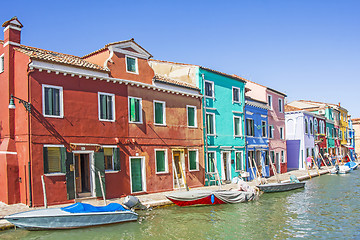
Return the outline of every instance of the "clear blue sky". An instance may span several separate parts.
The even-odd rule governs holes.
[[[107,43],[133,38],[153,55],[155,59],[197,64],[231,74],[235,74],[286,93],[289,101],[303,99],[336,103],[341,102],[342,106],[348,109],[352,117],[360,117],[359,95],[360,85],[360,1],[356,0],[255,0],[223,1],[94,1],[2,1],[1,8],[0,21],[4,22],[16,15],[24,26],[22,33],[22,43],[31,46],[81,56],[103,47]]]

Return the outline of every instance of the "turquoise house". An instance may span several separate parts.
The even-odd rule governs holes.
[[[239,176],[241,171],[246,171],[245,156],[245,131],[244,127],[245,85],[245,80],[236,76],[230,75],[207,68],[196,65],[178,63],[155,60],[149,60],[150,65],[156,74],[163,75],[178,82],[198,87],[203,95],[203,122],[204,136],[205,162],[205,184],[210,185],[216,183],[215,177],[218,173],[222,181],[230,181],[235,177]]]

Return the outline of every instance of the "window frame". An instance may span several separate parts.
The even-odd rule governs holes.
[[[166,103],[165,101],[153,100],[153,106],[154,120],[154,125],[161,126],[166,126]],[[162,108],[163,112],[162,111],[163,117],[163,123],[157,123],[155,122],[156,120],[156,116],[155,107],[156,103],[158,103],[162,104]]]
[[[281,140],[285,140],[284,132],[284,128],[282,127],[280,127],[279,130],[280,134],[280,138]]]
[[[240,92],[241,94],[241,89],[238,87],[234,87],[233,85],[232,90],[232,103],[236,103],[241,104],[241,96]],[[234,89],[237,89],[238,91],[238,101],[235,101],[234,98]]]
[[[242,117],[240,116],[233,116],[233,120],[234,132],[233,131],[234,135],[234,139],[236,137],[241,137],[243,136],[242,125]],[[239,119],[239,130],[240,134],[238,136],[236,133],[236,129],[235,125],[236,127],[235,119]]]
[[[216,173],[217,161],[216,151],[207,151],[206,156],[207,165],[205,171],[206,169],[206,173]],[[209,153],[213,153],[214,155],[214,170],[213,172],[209,172]]]
[[[42,107],[43,115],[44,117],[57,118],[64,118],[64,109],[63,92],[63,87],[59,86],[50,85],[44,84],[42,84]],[[60,114],[59,116],[55,115],[48,115],[46,114],[45,105],[46,107],[45,100],[45,88],[54,88],[59,90],[59,108]]]
[[[205,80],[204,81],[204,96],[207,98],[213,98],[213,99],[215,98],[214,83],[213,81]],[[208,96],[206,93],[206,83],[210,83],[211,84],[212,96]]]
[[[169,173],[168,158],[168,156],[167,149],[154,149],[155,165],[155,173],[158,174],[165,174]],[[163,171],[159,172],[157,168],[157,163],[156,152],[157,152],[160,151],[165,152],[164,157],[165,171]]]
[[[4,60],[4,52],[1,56],[0,54],[0,74],[4,72],[5,67]]]
[[[305,134],[309,134],[309,130],[308,121],[305,117],[304,122],[305,130],[304,128]]]
[[[199,149],[190,148],[192,149],[188,149],[188,164],[189,172],[199,171],[200,170],[199,165],[200,165],[199,162]],[[191,170],[190,167],[190,154],[189,152],[191,151],[195,151],[196,153],[196,169]]]
[[[187,117],[187,127],[190,128],[195,128],[199,127],[197,125],[197,107],[195,106],[190,105],[186,105]],[[189,126],[189,108],[193,108],[194,110],[194,126]]]
[[[246,121],[246,136],[255,137],[255,126],[254,119],[251,118],[247,118]],[[252,125],[252,135],[249,135],[248,130],[248,121],[251,121],[252,122],[251,127]]]
[[[285,158],[284,150],[281,150],[280,153],[280,162],[282,163],[286,163]]]
[[[270,110],[273,110],[273,96],[269,94],[267,94],[267,105],[268,105]]]
[[[205,121],[207,121],[207,115],[212,115],[213,123],[213,133],[208,133],[207,128],[208,130],[209,125],[208,127],[208,122],[206,122],[206,135],[209,136],[216,136],[216,126],[215,113],[208,112],[207,111],[205,115],[206,117]]]
[[[115,122],[115,94],[102,92],[98,92],[98,117],[99,121],[111,122]],[[100,104],[101,106],[100,99],[100,95],[111,96],[112,98],[112,113],[113,111],[112,115],[113,119],[102,119],[101,116],[101,111]]]
[[[62,172],[62,170],[66,170],[67,169],[62,169],[62,163],[63,165],[62,161],[63,159],[61,157],[61,148],[63,148],[66,146],[62,145],[58,145],[44,144],[43,146],[43,150],[45,148],[59,148],[60,154],[60,172],[49,172],[45,173],[45,168],[44,171],[44,175],[47,176],[59,176],[66,175],[66,173],[64,172]],[[45,160],[43,156],[43,163],[44,165],[44,160]],[[66,161],[65,158],[64,161]],[[48,156],[47,157],[48,159]]]
[[[274,126],[272,125],[268,125],[269,132],[268,135],[269,140],[270,139],[274,139]]]
[[[235,172],[239,172],[245,170],[244,161],[244,152],[242,151],[236,151],[234,152],[235,156]],[[237,153],[240,153],[241,154],[240,165],[240,169],[237,169],[237,161],[238,161],[236,157]]]
[[[267,138],[267,134],[268,136],[267,131],[267,126],[266,121],[262,120],[261,123],[261,136],[265,138]],[[265,130],[265,134],[264,132]]]
[[[313,135],[314,131],[313,121],[310,119],[309,121],[309,125],[310,135]]]
[[[279,111],[281,113],[285,112],[284,111],[283,99],[280,98],[278,99]]]
[[[137,74],[137,75],[139,74],[138,67],[138,58],[136,57],[131,56],[127,55],[125,55],[125,56],[126,72],[129,73],[133,74]],[[127,58],[130,58],[135,59],[135,64],[136,72],[128,71],[128,67]]]
[[[128,96],[128,119],[129,123],[139,124],[143,124],[142,107],[142,98],[135,97],[131,96]],[[131,116],[130,99],[132,98],[140,100],[139,103],[139,122],[131,121]]]

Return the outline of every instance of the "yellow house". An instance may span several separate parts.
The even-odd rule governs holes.
[[[339,130],[340,128],[339,134],[340,146],[340,150],[339,154],[343,156],[344,157],[349,154],[348,143],[348,111],[344,108],[340,106],[340,102],[338,105],[332,104],[330,104],[332,107],[339,111],[339,119],[338,117],[339,123]]]

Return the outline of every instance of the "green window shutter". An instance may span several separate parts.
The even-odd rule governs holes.
[[[214,160],[215,162],[214,153],[208,153],[208,172],[213,172],[215,171]]]
[[[48,173],[48,154],[47,147],[43,147],[43,153],[44,169],[44,174]]]
[[[114,148],[113,151],[114,168],[114,170],[119,171],[121,169],[120,164],[120,149],[118,148]]]
[[[189,153],[189,169],[192,170],[197,170],[197,151],[190,150]]]
[[[210,134],[214,134],[214,122],[213,115],[211,114],[207,114],[207,133]]]
[[[241,152],[237,152],[235,158],[236,156],[236,170],[241,170],[241,163],[242,159],[241,156]]]
[[[74,167],[70,167],[73,166],[74,166],[73,159],[73,153],[71,152],[66,152],[66,159],[65,163],[66,167],[66,181],[67,195],[67,199],[74,199],[75,197],[75,192],[74,171]]]
[[[195,125],[195,109],[192,107],[188,107],[188,126],[194,127]]]
[[[135,121],[135,101],[134,101],[135,99],[133,98],[129,98],[129,110],[130,120],[131,122]]]
[[[66,173],[66,149],[65,147],[61,147],[60,149],[61,163],[61,171],[62,173]]]
[[[131,176],[132,192],[138,192],[143,191],[142,184],[142,169],[141,158],[134,158],[132,159],[131,160]]]
[[[51,110],[50,109],[51,103],[50,103],[52,98],[51,95],[50,89],[45,87],[44,89],[44,93],[45,109],[45,113],[46,115],[50,115],[51,114]]]
[[[140,110],[141,112],[140,105],[140,100],[138,99],[134,99],[135,105],[135,114],[134,112],[135,116],[135,120],[136,122],[140,122]]]
[[[239,118],[235,118],[234,120],[235,128],[235,135],[238,136],[240,135],[240,119]]]
[[[163,114],[163,103],[154,102],[156,103],[154,103],[155,105],[155,123],[159,124],[163,124],[164,123]]]
[[[101,149],[99,151],[94,153],[94,157],[95,173],[95,188],[96,196],[98,197],[102,197],[101,185],[100,184],[102,184],[104,188],[105,195],[106,197],[105,178],[105,172],[104,155],[104,151],[105,150]],[[100,170],[101,178],[102,179],[99,179],[99,175],[98,173]]]
[[[165,151],[156,151],[156,172],[164,172],[166,171],[165,162]]]
[[[106,96],[104,95],[100,95],[100,118],[102,119],[106,119],[106,108],[107,110]]]

